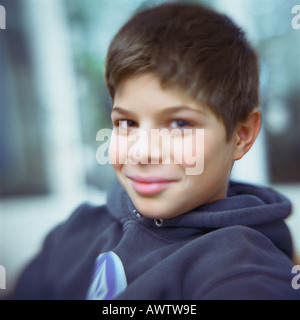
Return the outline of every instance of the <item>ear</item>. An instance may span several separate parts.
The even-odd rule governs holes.
[[[249,151],[257,137],[260,130],[261,124],[261,114],[258,109],[254,109],[245,121],[241,122],[237,127],[236,132],[235,130],[236,139],[234,155],[234,160],[239,160]]]

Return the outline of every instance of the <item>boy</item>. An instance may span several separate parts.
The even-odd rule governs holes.
[[[292,288],[292,246],[289,232],[283,221],[290,213],[290,201],[270,189],[230,182],[230,172],[235,161],[241,159],[251,147],[259,132],[261,120],[258,108],[258,65],[256,55],[239,28],[229,18],[194,4],[167,4],[138,13],[113,38],[108,52],[106,70],[106,80],[114,105],[112,110],[113,132],[109,154],[119,181],[108,191],[107,205],[99,207],[84,204],[64,223],[50,233],[39,256],[24,271],[16,288],[13,298],[18,299],[299,299],[300,293]],[[168,143],[155,139],[156,130],[164,133]]]

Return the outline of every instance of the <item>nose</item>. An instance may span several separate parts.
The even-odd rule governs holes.
[[[156,129],[149,129],[147,130],[139,128],[137,132],[133,133],[129,139],[133,141],[129,142],[129,148],[128,157],[131,164],[139,164],[137,163],[145,164],[159,164],[163,162],[163,158],[165,160],[170,158],[167,152],[168,146],[167,148],[166,137],[167,137],[166,132]],[[164,161],[165,164],[169,162]],[[162,142],[160,138],[160,137],[162,137]]]

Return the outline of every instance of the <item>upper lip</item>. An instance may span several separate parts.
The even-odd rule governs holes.
[[[166,178],[151,176],[143,176],[138,175],[134,176],[129,176],[127,177],[133,180],[138,182],[149,183],[157,183],[168,182],[172,182],[176,180],[174,179]]]

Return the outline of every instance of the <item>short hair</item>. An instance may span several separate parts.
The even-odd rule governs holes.
[[[257,55],[247,40],[243,31],[228,17],[213,10],[194,3],[167,3],[137,13],[123,26],[113,39],[108,50],[105,76],[108,89],[113,100],[119,84],[126,79],[142,73],[154,73],[160,80],[161,86],[172,86],[181,88],[189,97],[206,104],[225,125],[228,141],[239,122],[246,120],[252,110],[259,106],[259,71]]]

